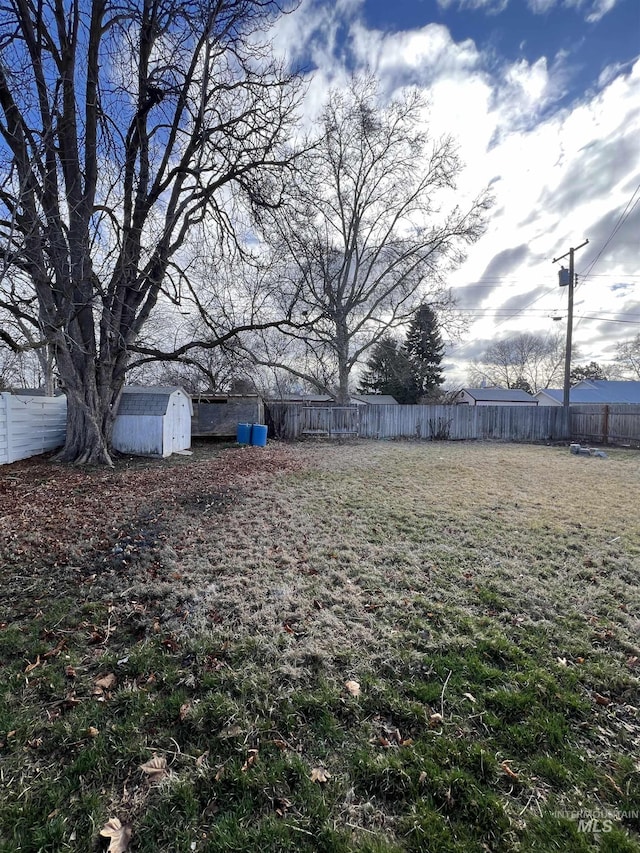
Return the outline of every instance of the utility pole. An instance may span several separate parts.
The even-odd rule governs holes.
[[[588,239],[577,247],[571,247],[567,253],[553,260],[553,264],[569,256],[569,265],[568,276],[564,275],[568,272],[561,267],[559,276],[560,282],[560,286],[568,285],[568,305],[567,328],[565,358],[564,383],[563,390],[563,407],[568,417],[570,392],[570,383],[572,340],[573,314],[573,302],[575,278],[574,261],[574,253],[588,244]]]

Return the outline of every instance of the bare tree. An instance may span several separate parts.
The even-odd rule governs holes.
[[[619,343],[617,347],[616,360],[623,373],[625,378],[631,378],[636,380],[640,380],[640,333],[635,338]]]
[[[236,250],[243,249],[234,224],[241,206],[251,212],[279,205],[283,187],[280,176],[290,157],[286,145],[297,97],[296,81],[273,61],[264,35],[279,6],[267,0],[58,0],[53,3],[7,0],[0,20],[0,256],[4,269],[15,269],[31,283],[27,300],[14,299],[5,274],[0,283],[0,305],[27,322],[35,323],[43,341],[52,344],[68,404],[67,440],[60,458],[71,462],[110,463],[109,442],[115,409],[132,353],[139,349],[146,357],[174,357],[176,353],[145,346],[140,336],[159,299],[178,303],[185,289],[201,305],[186,268],[192,257],[184,248],[194,231]],[[216,346],[218,338],[209,334],[207,340],[182,343],[182,355],[199,345]],[[227,328],[219,335],[224,342],[234,335]]]
[[[482,359],[473,363],[470,372],[470,381],[474,386],[483,382],[511,389],[518,388],[534,393],[542,389],[551,387],[555,384],[561,384],[563,377],[565,349],[562,334],[544,335],[529,333],[522,333],[492,344],[487,350]]]
[[[464,210],[448,204],[461,166],[452,139],[430,140],[424,130],[424,104],[417,92],[408,93],[382,106],[374,80],[355,79],[349,91],[331,93],[321,118],[322,132],[319,142],[305,157],[297,175],[297,203],[286,218],[278,217],[272,221],[271,240],[280,254],[282,292],[298,294],[297,318],[307,324],[303,332],[291,330],[286,360],[279,359],[272,335],[258,361],[285,369],[345,402],[348,398],[350,374],[355,365],[389,330],[407,321],[419,302],[426,301],[443,312],[452,302],[444,281],[444,273],[463,259],[463,247],[479,238],[489,200],[483,195]]]

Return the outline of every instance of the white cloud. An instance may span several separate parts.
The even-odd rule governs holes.
[[[498,14],[503,11],[508,6],[509,0],[438,0],[438,4],[442,9],[447,9],[452,6],[456,6],[461,9],[467,9],[476,10],[483,9],[489,14]]]
[[[506,64],[481,51],[471,39],[456,43],[446,27],[434,23],[409,32],[387,33],[367,29],[356,13],[357,4],[344,2],[349,43],[340,47],[336,38],[340,23],[332,11],[324,17],[309,6],[309,20],[293,29],[299,39],[306,32],[318,67],[310,92],[315,105],[321,100],[329,83],[347,79],[351,67],[372,69],[380,79],[382,91],[390,95],[407,84],[424,89],[430,103],[428,121],[433,136],[451,132],[459,141],[461,157],[468,167],[458,180],[461,204],[490,183],[496,199],[485,237],[469,251],[467,262],[450,279],[463,304],[488,312],[473,323],[465,345],[473,350],[473,341],[501,337],[523,330],[557,331],[550,315],[564,312],[567,289],[559,289],[552,259],[589,237],[592,243],[576,256],[576,269],[585,271],[605,243],[640,179],[640,61],[625,67],[613,65],[602,71],[598,88],[567,107],[557,108],[571,72],[565,54]],[[603,316],[604,311],[622,311],[638,297],[621,288],[613,295],[608,286],[629,281],[624,274],[637,273],[637,240],[632,236],[637,225],[631,219],[604,251],[593,271],[598,277],[579,288],[581,314]],[[608,358],[616,339],[629,338],[629,326],[584,319],[578,324],[575,337],[585,360]],[[611,0],[579,4],[587,15],[611,6]],[[512,317],[492,313],[506,303],[513,311]],[[467,288],[484,275],[493,277],[481,287]],[[465,378],[461,367],[456,378]]]
[[[547,13],[550,9],[556,5],[557,0],[527,0],[527,4],[530,10],[535,14],[543,14]]]
[[[588,23],[596,23],[600,20],[615,7],[619,0],[527,0],[527,6],[533,14],[547,14],[556,6],[563,6],[567,8],[573,8],[580,12]],[[488,14],[499,14],[505,10],[509,4],[510,0],[438,0],[439,7],[445,10],[453,8],[460,10],[484,10]],[[515,0],[519,3],[522,0]]]

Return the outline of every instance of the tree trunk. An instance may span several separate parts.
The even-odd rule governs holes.
[[[338,385],[336,397],[336,402],[341,405],[348,405],[350,400],[349,383],[350,374],[349,353],[349,336],[346,323],[340,317],[336,319],[336,350],[338,365]]]
[[[67,390],[67,428],[65,444],[57,457],[61,461],[75,464],[104,465],[113,466],[107,439],[103,432],[103,425],[105,421],[105,413],[101,411],[101,406],[86,402],[82,395]]]

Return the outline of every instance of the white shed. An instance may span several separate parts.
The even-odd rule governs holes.
[[[162,387],[125,386],[123,390],[114,424],[112,443],[114,449],[120,452],[138,455],[154,455],[166,457],[177,451],[188,449],[191,443],[191,419],[193,412],[191,397],[181,388],[176,386]]]

